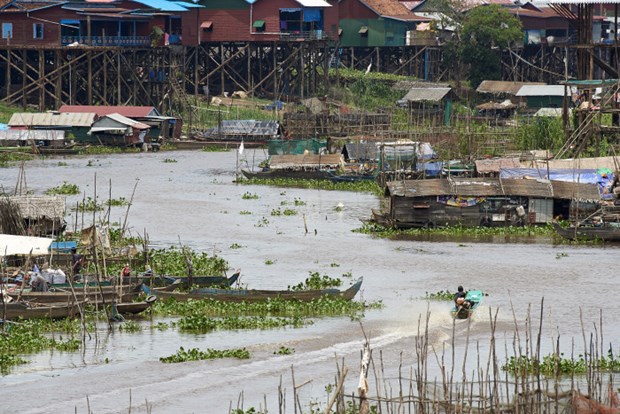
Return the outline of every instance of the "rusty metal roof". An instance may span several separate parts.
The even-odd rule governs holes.
[[[96,117],[95,113],[69,113],[46,112],[42,113],[14,113],[7,124],[12,127],[23,127],[46,126],[54,126],[58,127],[62,126],[75,127],[90,127],[93,123]]]
[[[500,168],[521,168],[521,164],[518,158],[494,158],[492,159],[488,159],[476,160],[475,163],[476,169],[479,174],[486,174],[495,172],[499,173]]]
[[[598,201],[600,197],[597,186],[592,184],[574,183],[553,181],[518,179],[478,178],[453,178],[449,179],[437,179],[396,181],[387,183],[385,196],[410,197],[428,197],[450,195],[490,197],[495,196],[517,196],[541,198],[568,199],[576,199]]]
[[[516,95],[523,85],[545,85],[545,83],[539,82],[513,82],[507,81],[487,80],[483,80],[476,90],[478,93],[505,94]]]
[[[360,2],[364,4],[379,16],[400,20],[407,20],[414,21],[420,18],[412,13],[407,7],[397,0],[360,0]]]

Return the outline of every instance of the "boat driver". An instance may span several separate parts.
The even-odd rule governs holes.
[[[457,306],[462,306],[465,304],[465,300],[466,294],[464,291],[463,287],[459,284],[454,300]]]

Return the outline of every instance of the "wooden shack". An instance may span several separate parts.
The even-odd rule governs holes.
[[[66,227],[66,223],[64,218],[65,214],[66,205],[64,197],[54,196],[35,196],[28,195],[24,196],[8,196],[7,200],[10,205],[14,205],[18,207],[18,211],[22,218],[26,235],[33,236],[46,236],[62,234]],[[0,229],[4,233],[7,229]]]
[[[387,224],[396,228],[463,226],[471,227],[484,226],[495,227],[550,223],[556,215],[568,218],[575,213],[574,202],[597,204],[601,199],[596,185],[543,180],[483,178],[449,178],[445,179],[411,180],[390,182],[386,185],[385,192],[387,207],[383,213],[383,218]],[[579,194],[578,200],[574,194]]]

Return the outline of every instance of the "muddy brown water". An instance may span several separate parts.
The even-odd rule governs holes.
[[[361,322],[375,352],[383,354],[386,377],[395,385],[401,356],[407,374],[416,361],[414,343],[420,318],[430,311],[429,335],[433,349],[451,348],[453,330],[448,303],[423,300],[427,291],[454,290],[458,284],[483,290],[488,295],[472,321],[470,338],[479,345],[482,360],[486,361],[490,334],[489,313],[498,311],[498,353],[511,348],[514,335],[513,308],[521,328],[530,307],[536,324],[544,297],[542,354],[547,354],[558,336],[567,355],[574,339],[577,355],[583,350],[582,322],[588,338],[603,311],[604,342],[617,348],[620,341],[619,312],[616,301],[618,246],[556,245],[544,238],[515,242],[442,242],[419,240],[387,240],[353,232],[379,203],[376,196],[357,193],[239,185],[234,184],[237,152],[213,153],[195,151],[49,158],[25,163],[28,188],[38,194],[65,182],[77,184],[87,196],[94,196],[95,178],[100,199],[124,197],[129,199],[137,179],[138,185],[127,221],[133,234],[148,233],[152,246],[166,247],[182,243],[226,258],[232,269],[242,269],[241,283],[251,288],[280,289],[302,282],[312,270],[334,277],[350,272],[354,278],[365,277],[361,297],[368,301],[383,301],[384,309],[367,311]],[[0,379],[5,396],[0,413],[86,413],[89,408],[96,413],[127,412],[131,403],[131,413],[224,413],[242,401],[244,409],[266,407],[276,413],[279,383],[286,391],[286,412],[294,412],[291,367],[297,384],[307,383],[298,390],[302,407],[314,402],[326,406],[325,386],[335,381],[336,363],[344,359],[351,371],[345,385],[349,394],[357,388],[359,356],[364,340],[360,323],[346,318],[324,318],[305,328],[256,331],[215,332],[202,335],[181,334],[175,328],[159,331],[155,324],[171,319],[142,320],[140,333],[107,332],[103,328],[88,340],[85,353],[49,352],[26,357],[30,361]],[[253,358],[241,361],[231,359],[162,365],[158,358],[173,354],[180,348],[248,348]],[[456,365],[460,371],[467,322],[456,322]],[[18,168],[0,169],[0,184],[6,189],[15,188]],[[123,222],[126,207],[112,209],[111,221]],[[293,216],[271,216],[271,210],[289,208],[299,212]],[[249,161],[265,158],[263,150],[245,151]],[[273,354],[282,346],[295,350],[290,356]],[[83,196],[66,197],[68,209]],[[245,193],[258,195],[258,199],[242,199]],[[71,228],[76,218],[71,211],[68,215]],[[469,366],[476,366],[470,350]],[[438,374],[431,362],[430,376]],[[293,206],[296,198],[306,205]]]

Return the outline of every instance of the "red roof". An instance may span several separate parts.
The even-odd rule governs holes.
[[[115,113],[122,115],[129,118],[135,117],[158,116],[159,113],[155,107],[149,106],[91,106],[69,105],[63,105],[57,110],[61,113],[67,112],[70,113],[96,113],[98,117],[100,117]]]

